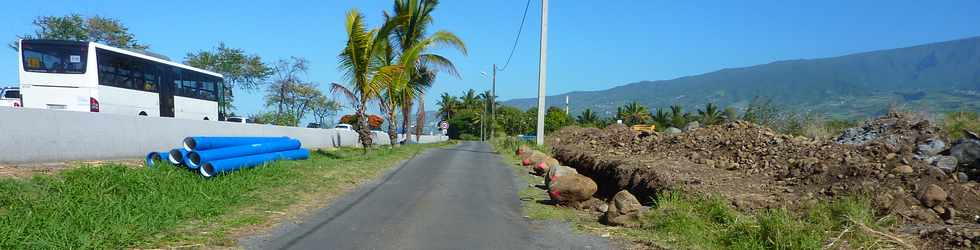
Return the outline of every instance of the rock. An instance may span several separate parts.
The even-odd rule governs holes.
[[[702,127],[701,126],[701,124],[697,121],[692,121],[690,122],[684,126],[683,131],[688,131]]]
[[[549,195],[551,199],[560,203],[561,204],[574,204],[591,199],[593,194],[597,191],[597,185],[594,181],[587,177],[579,174],[568,174],[570,175],[561,176],[556,178],[550,182],[549,191]]]
[[[975,164],[980,157],[980,140],[972,139],[960,139],[950,150],[950,155],[956,158],[958,162],[963,165],[978,165]]]
[[[910,174],[914,172],[913,168],[911,166],[907,165],[902,165],[895,167],[893,170],[893,172],[900,174]]]
[[[533,150],[527,145],[523,145],[523,144],[519,146],[518,147],[515,152],[516,154],[516,155],[520,156],[524,155],[524,153]]]
[[[936,156],[930,157],[927,161],[931,162],[930,164],[942,170],[947,173],[950,173],[956,170],[957,165],[958,161],[956,157],[948,156],[938,155],[940,156]]]
[[[551,157],[546,154],[539,151],[531,151],[531,154],[527,157],[522,159],[522,164],[525,166],[530,166],[544,161]]]
[[[944,202],[948,197],[947,192],[937,185],[931,184],[921,191],[918,197],[920,202],[927,207],[932,208]]]
[[[608,211],[606,211],[600,219],[601,222],[607,225],[632,227],[641,225],[640,224],[639,218],[644,208],[634,196],[626,190],[622,190],[616,194],[608,204]]]
[[[964,133],[967,138],[970,138],[976,140],[980,140],[980,135],[977,134],[977,133],[967,130],[963,130]]]
[[[928,139],[925,143],[917,145],[917,156],[922,157],[922,158],[936,155],[945,150],[946,146],[945,142],[943,140],[936,138],[931,138],[933,139]]]
[[[612,203],[620,213],[625,214],[631,213],[639,211],[642,206],[639,202],[636,197],[626,190],[622,190],[615,195],[612,199]]]
[[[573,168],[565,166],[559,166],[555,166],[550,168],[544,179],[545,179],[545,186],[550,187],[552,181],[553,181],[559,177],[568,175],[573,174],[578,174],[577,170]]]
[[[672,135],[679,134],[683,132],[680,129],[672,127],[668,127],[664,132],[665,134]]]
[[[550,168],[554,167],[555,166],[559,166],[560,164],[557,160],[551,157],[547,157],[545,160],[537,163],[533,166],[533,171],[534,171],[536,175],[543,175],[549,172]]]
[[[960,172],[958,172],[957,175],[958,180],[961,182],[967,182],[969,181],[969,177],[966,173]]]

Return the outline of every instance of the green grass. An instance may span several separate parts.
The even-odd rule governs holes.
[[[311,196],[337,195],[363,181],[375,178],[397,163],[425,149],[446,144],[409,145],[396,149],[377,149],[364,156],[359,149],[345,149],[334,151],[314,151],[309,160],[276,162],[265,166],[234,172],[211,179],[205,179],[196,174],[169,166],[154,168],[135,168],[118,165],[86,166],[66,171],[54,176],[35,176],[30,179],[0,179],[0,249],[78,249],[168,246],[188,244],[233,245],[237,239],[231,238],[237,229],[265,223],[276,213]]]
[[[641,226],[637,228],[612,228],[599,224],[595,214],[538,203],[548,198],[544,191],[531,187],[525,187],[519,194],[521,198],[525,215],[532,219],[570,222],[576,230],[594,233],[608,233],[615,238],[656,248],[677,249],[818,249],[827,248],[850,249],[864,248],[868,249],[895,248],[895,244],[872,233],[867,230],[882,231],[895,223],[894,217],[876,217],[869,198],[865,196],[842,197],[835,200],[820,202],[810,208],[794,213],[779,208],[751,213],[737,211],[724,199],[711,196],[697,196],[675,192],[659,194],[650,210],[641,217]],[[514,149],[524,143],[511,139],[498,139],[493,142],[497,152],[504,156],[525,180],[533,184],[539,183],[540,179],[530,175],[516,163],[520,162],[513,153]]]
[[[947,113],[944,118],[943,123],[945,131],[949,134],[950,138],[955,139],[961,138],[965,136],[964,130],[968,130],[976,133],[980,133],[980,118],[976,112],[961,111],[959,112],[955,112]]]

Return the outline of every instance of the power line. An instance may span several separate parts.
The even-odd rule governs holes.
[[[509,55],[503,67],[498,69],[498,70],[502,72],[503,71],[508,67],[511,60],[516,50],[520,36],[521,35],[526,18],[527,14],[531,1],[532,0],[528,0],[526,4],[524,12],[522,17],[521,24],[513,45],[512,50]]]

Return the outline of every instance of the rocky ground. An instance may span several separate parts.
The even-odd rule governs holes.
[[[778,133],[768,128],[741,121],[704,127],[693,126],[680,133],[637,133],[624,126],[611,126],[605,129],[585,128],[566,128],[551,139],[555,158],[598,183],[597,197],[609,199],[621,190],[627,190],[645,204],[649,204],[659,192],[675,190],[699,194],[718,195],[728,200],[739,210],[756,211],[768,208],[785,208],[791,211],[799,211],[819,202],[845,196],[864,196],[872,198],[877,215],[894,215],[900,224],[890,232],[914,241],[917,246],[927,248],[974,248],[980,239],[980,191],[978,183],[980,164],[980,139],[974,135],[952,142],[929,120],[908,113],[892,113],[847,131],[835,140],[817,140]]]

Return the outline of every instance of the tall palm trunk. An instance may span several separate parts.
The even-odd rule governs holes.
[[[362,99],[361,103],[357,111],[358,121],[358,125],[357,132],[362,145],[364,154],[366,154],[369,148],[373,145],[373,141],[371,137],[371,132],[368,125],[368,119],[366,113],[366,107],[367,103]]]
[[[409,100],[407,101],[406,101],[401,105],[402,109],[402,117],[403,115],[402,124],[402,129],[406,140],[401,143],[407,143],[409,138],[409,128],[411,117],[411,112],[412,104],[410,100]]]
[[[398,147],[401,145],[397,142],[398,136],[396,128],[397,128],[396,119],[397,116],[394,107],[386,109],[386,114],[389,118],[388,127],[388,131],[390,143],[389,145],[394,148],[394,147]]]
[[[415,133],[416,137],[416,141],[420,141],[420,138],[425,121],[424,95],[424,92],[419,92],[418,95],[418,104],[417,117]]]

